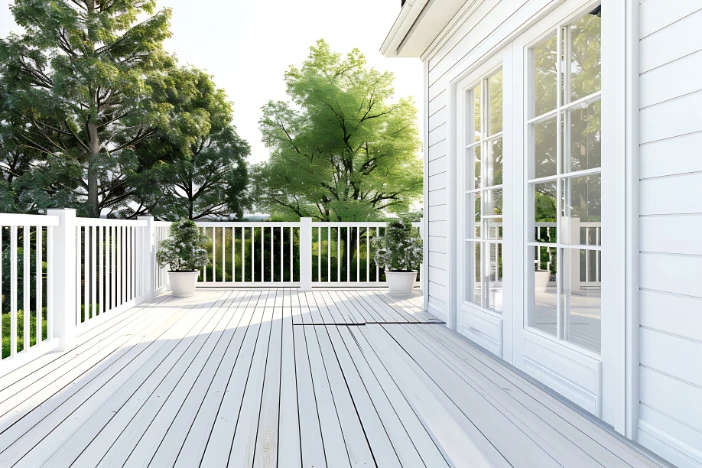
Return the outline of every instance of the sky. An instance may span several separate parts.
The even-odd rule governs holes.
[[[226,91],[230,100],[234,103],[234,122],[240,135],[250,143],[252,150],[250,162],[254,163],[266,160],[269,152],[262,143],[258,125],[262,105],[271,100],[286,100],[284,74],[290,65],[301,65],[309,53],[309,47],[321,38],[325,39],[334,51],[345,53],[356,47],[366,55],[369,65],[381,70],[392,71],[395,75],[396,97],[413,97],[420,111],[423,94],[422,66],[419,59],[398,58],[388,59],[382,57],[379,49],[400,10],[400,0],[158,0],[158,8],[172,8],[173,13],[171,30],[173,35],[165,44],[166,49],[175,54],[182,65],[188,64],[205,70],[214,77],[215,83]],[[0,6],[0,37],[6,37],[10,31],[19,32],[6,3]]]

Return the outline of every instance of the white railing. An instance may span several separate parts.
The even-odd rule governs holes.
[[[170,224],[145,217],[134,220],[78,218],[72,209],[56,209],[44,216],[8,214],[0,214],[0,245],[3,251],[0,266],[0,292],[2,311],[0,330],[3,340],[1,374],[52,349],[70,350],[77,335],[161,292],[168,287],[167,269],[157,265],[155,255],[161,242],[169,236]],[[298,222],[266,223],[199,222],[198,225],[209,238],[210,264],[201,271],[199,287],[286,286],[307,289],[329,286],[344,287],[384,286],[384,272],[372,259],[371,239],[384,234],[385,223],[313,223],[309,217]]]
[[[201,271],[198,286],[204,287],[260,286],[321,287],[385,287],[385,270],[378,267],[373,260],[371,242],[373,238],[384,235],[386,222],[324,222],[314,223],[308,218],[304,218],[299,222],[197,222],[198,226],[209,239],[208,248],[210,264]],[[421,223],[414,223],[421,232]]]
[[[199,286],[216,287],[243,286],[284,286],[297,287],[301,286],[300,264],[301,222],[197,222],[198,226],[209,239],[208,250],[210,263],[200,271]]]
[[[556,243],[557,222],[534,222],[535,239],[540,239],[545,243],[536,247],[536,257],[534,261],[535,267],[542,270],[550,270],[556,259],[556,249],[551,245]],[[580,285],[584,287],[595,287],[601,285],[601,250],[585,250],[581,256],[574,257],[579,263],[572,265],[573,271],[580,279]],[[577,233],[579,245],[596,246],[601,246],[601,222],[589,222],[581,221],[577,218],[570,218],[566,227],[573,233]]]
[[[0,217],[0,244],[2,251],[0,266],[0,293],[2,308],[2,320],[0,324],[0,334],[2,338],[2,358],[16,358],[19,353],[30,355],[32,351],[56,344],[53,335],[52,299],[53,285],[51,276],[46,276],[46,268],[51,266],[53,249],[53,227],[58,225],[58,218],[49,216],[15,215],[6,214]]]

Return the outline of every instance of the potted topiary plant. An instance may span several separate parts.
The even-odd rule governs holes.
[[[390,294],[397,295],[410,294],[416,281],[418,270],[423,258],[423,243],[417,231],[412,225],[410,219],[400,219],[388,223],[384,236],[374,239],[374,259],[379,266],[385,268],[386,280]]]
[[[168,276],[171,290],[174,296],[181,297],[188,297],[193,295],[199,273],[199,269],[208,264],[208,256],[205,247],[207,240],[193,221],[186,219],[174,222],[171,226],[169,238],[162,242],[156,255],[156,259],[161,267],[169,266]]]

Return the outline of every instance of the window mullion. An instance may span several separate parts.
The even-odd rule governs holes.
[[[561,177],[562,169],[562,135],[563,127],[561,121],[562,115],[561,110],[564,93],[564,79],[565,79],[563,67],[565,61],[563,52],[564,36],[564,28],[559,27],[557,33],[557,57],[556,64],[557,68],[556,123],[556,159],[557,173],[556,188],[556,242],[558,245],[561,241],[562,220],[561,217],[562,204],[561,187],[562,181]],[[556,248],[556,335],[558,339],[563,339],[562,329],[564,310],[563,305],[561,300],[562,294],[563,270],[562,265],[562,248]]]
[[[485,189],[487,178],[487,170],[489,158],[488,151],[489,144],[486,140],[488,133],[489,108],[488,101],[488,81],[485,77],[481,82],[481,143],[482,147],[481,154],[482,159],[481,170],[481,221],[481,241],[480,245],[481,255],[481,287],[482,293],[481,304],[483,308],[488,308],[487,292],[487,278],[488,264],[486,256],[486,250],[485,237],[486,233],[484,215],[487,203],[486,198],[487,193]]]

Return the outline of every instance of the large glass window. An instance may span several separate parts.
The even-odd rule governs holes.
[[[558,27],[554,32],[528,50],[530,68],[529,77],[527,130],[529,143],[527,194],[530,208],[530,237],[526,248],[533,265],[530,269],[528,325],[532,327],[595,352],[600,353],[601,309],[600,279],[601,248],[601,6],[568,24]]]
[[[503,200],[503,131],[502,98],[503,77],[502,70],[483,78],[472,88],[466,91],[465,168],[464,180],[465,214],[466,223],[465,230],[466,274],[465,301],[496,312],[502,312],[503,278],[503,222],[502,218]]]

